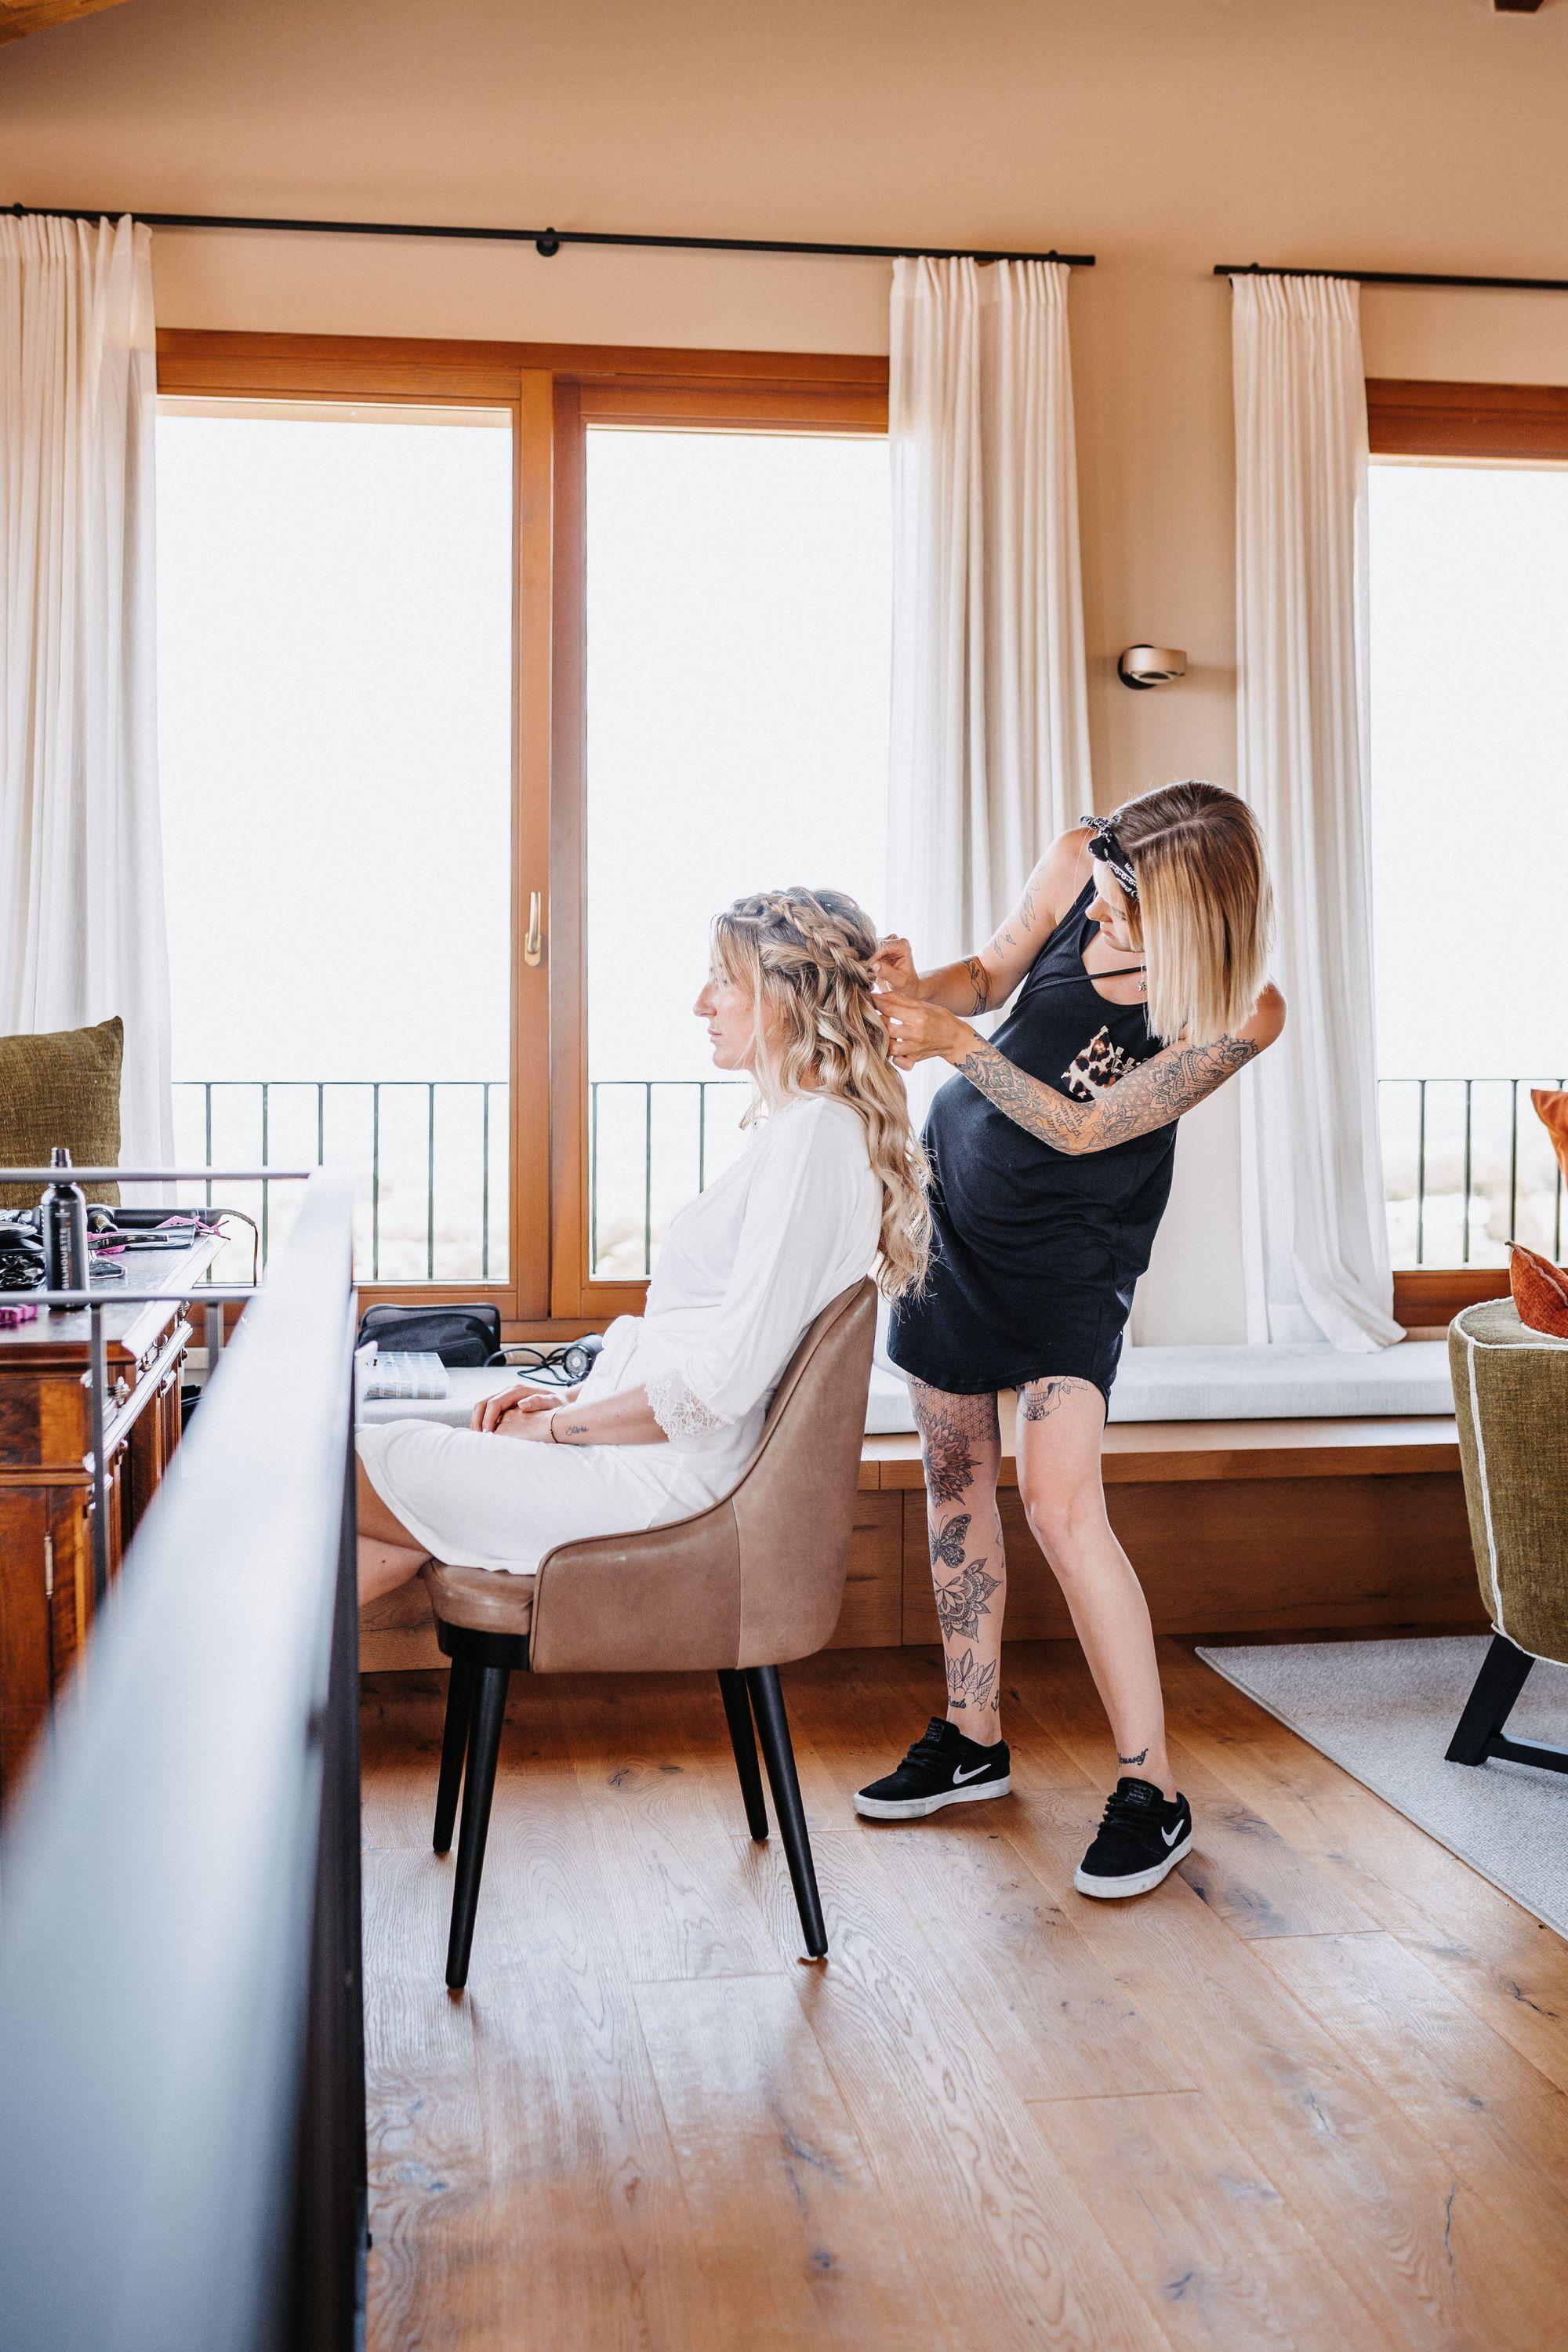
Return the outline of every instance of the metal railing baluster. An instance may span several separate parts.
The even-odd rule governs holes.
[[[426,1278],[433,1281],[435,1264],[435,1162],[436,1135],[435,1083],[427,1081],[427,1156],[426,1224]]]
[[[651,1105],[652,1099],[652,1081],[644,1081],[643,1086],[645,1103],[645,1168],[644,1176],[643,1268],[645,1279],[651,1276],[652,1160]]]
[[[481,1195],[481,1278],[488,1280],[489,1272],[489,1181],[490,1082],[482,1082],[482,1174]]]
[[[1472,1080],[1464,1080],[1464,1124],[1461,1264],[1468,1265],[1470,1258],[1470,1200],[1472,1178]]]
[[[379,1280],[380,1208],[380,1082],[373,1082],[372,1187],[372,1280]]]
[[[264,1168],[269,1165],[269,1082],[261,1082],[261,1142],[260,1163]],[[269,1215],[270,1186],[264,1186],[261,1211],[260,1257],[263,1267],[267,1264],[269,1246]]]
[[[1425,1236],[1426,1131],[1426,1080],[1423,1079],[1418,1082],[1418,1129],[1416,1212],[1416,1266],[1425,1265]]]
[[[590,1141],[590,1247],[589,1251],[590,1278],[595,1278],[599,1261],[598,1242],[599,1087],[596,1084],[591,1090]]]
[[[1518,1217],[1519,1097],[1519,1081],[1516,1077],[1510,1083],[1510,1207],[1509,1221],[1509,1233],[1511,1237],[1517,1230]]]

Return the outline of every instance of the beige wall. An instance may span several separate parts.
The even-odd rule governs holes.
[[[134,0],[0,55],[0,198],[188,210],[560,225],[879,242],[996,243],[1096,252],[1072,292],[1094,758],[1100,803],[1181,773],[1234,776],[1234,653],[1228,292],[1209,272],[1222,259],[1568,276],[1568,5],[1498,18],[1486,0]],[[168,232],[156,239],[158,314],[166,324],[862,351],[886,349],[887,269],[873,263],[569,252],[546,264],[527,249]],[[1568,297],[1371,290],[1363,310],[1370,373],[1568,382]],[[1241,1337],[1236,1104],[1223,1097],[1189,1122],[1173,1209],[1138,1314],[1144,1339]],[[1116,651],[1136,638],[1184,645],[1192,668],[1181,687],[1135,697],[1114,681]]]

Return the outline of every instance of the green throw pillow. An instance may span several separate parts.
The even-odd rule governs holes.
[[[68,1148],[75,1166],[115,1166],[120,1157],[120,1099],[124,1026],[117,1016],[95,1026],[62,1032],[0,1037],[0,1166],[47,1166],[54,1146]],[[0,1185],[0,1211],[37,1205],[42,1185]],[[119,1205],[120,1187],[112,1184],[85,1188],[89,1201]]]

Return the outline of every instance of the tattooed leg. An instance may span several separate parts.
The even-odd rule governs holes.
[[[1073,1377],[1033,1382],[1019,1393],[1017,1447],[1020,1487],[1030,1526],[1058,1580],[1117,1744],[1118,1772],[1155,1782],[1169,1800],[1176,1793],[1166,1748],[1162,1694],[1148,1609],[1134,1570],[1110,1525],[1105,1505],[1100,1464],[1104,1421],[1104,1402],[1094,1384]]]
[[[1005,1569],[995,1494],[1001,1450],[995,1395],[968,1396],[942,1391],[912,1380],[910,1384],[925,1465],[929,1538],[937,1611],[945,1659],[949,1720],[983,1745],[1000,1738],[1000,1648],[1005,1593]]]

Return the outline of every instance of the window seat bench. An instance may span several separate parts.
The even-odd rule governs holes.
[[[1210,1636],[1331,1630],[1484,1631],[1470,1546],[1443,1341],[1409,1341],[1377,1357],[1338,1357],[1331,1349],[1143,1349],[1129,1350],[1106,1436],[1104,1471],[1110,1519],[1141,1575],[1157,1633]],[[862,1457],[847,1592],[834,1646],[867,1648],[935,1642],[922,1471],[904,1382],[878,1366]],[[1008,1568],[1008,1637],[1064,1639],[1072,1632],[1066,1606],[1028,1528],[1017,1489],[1013,1398],[1002,1402],[1001,1512]],[[441,1665],[422,1585],[416,1584],[365,1612],[361,1627],[363,1670]]]

